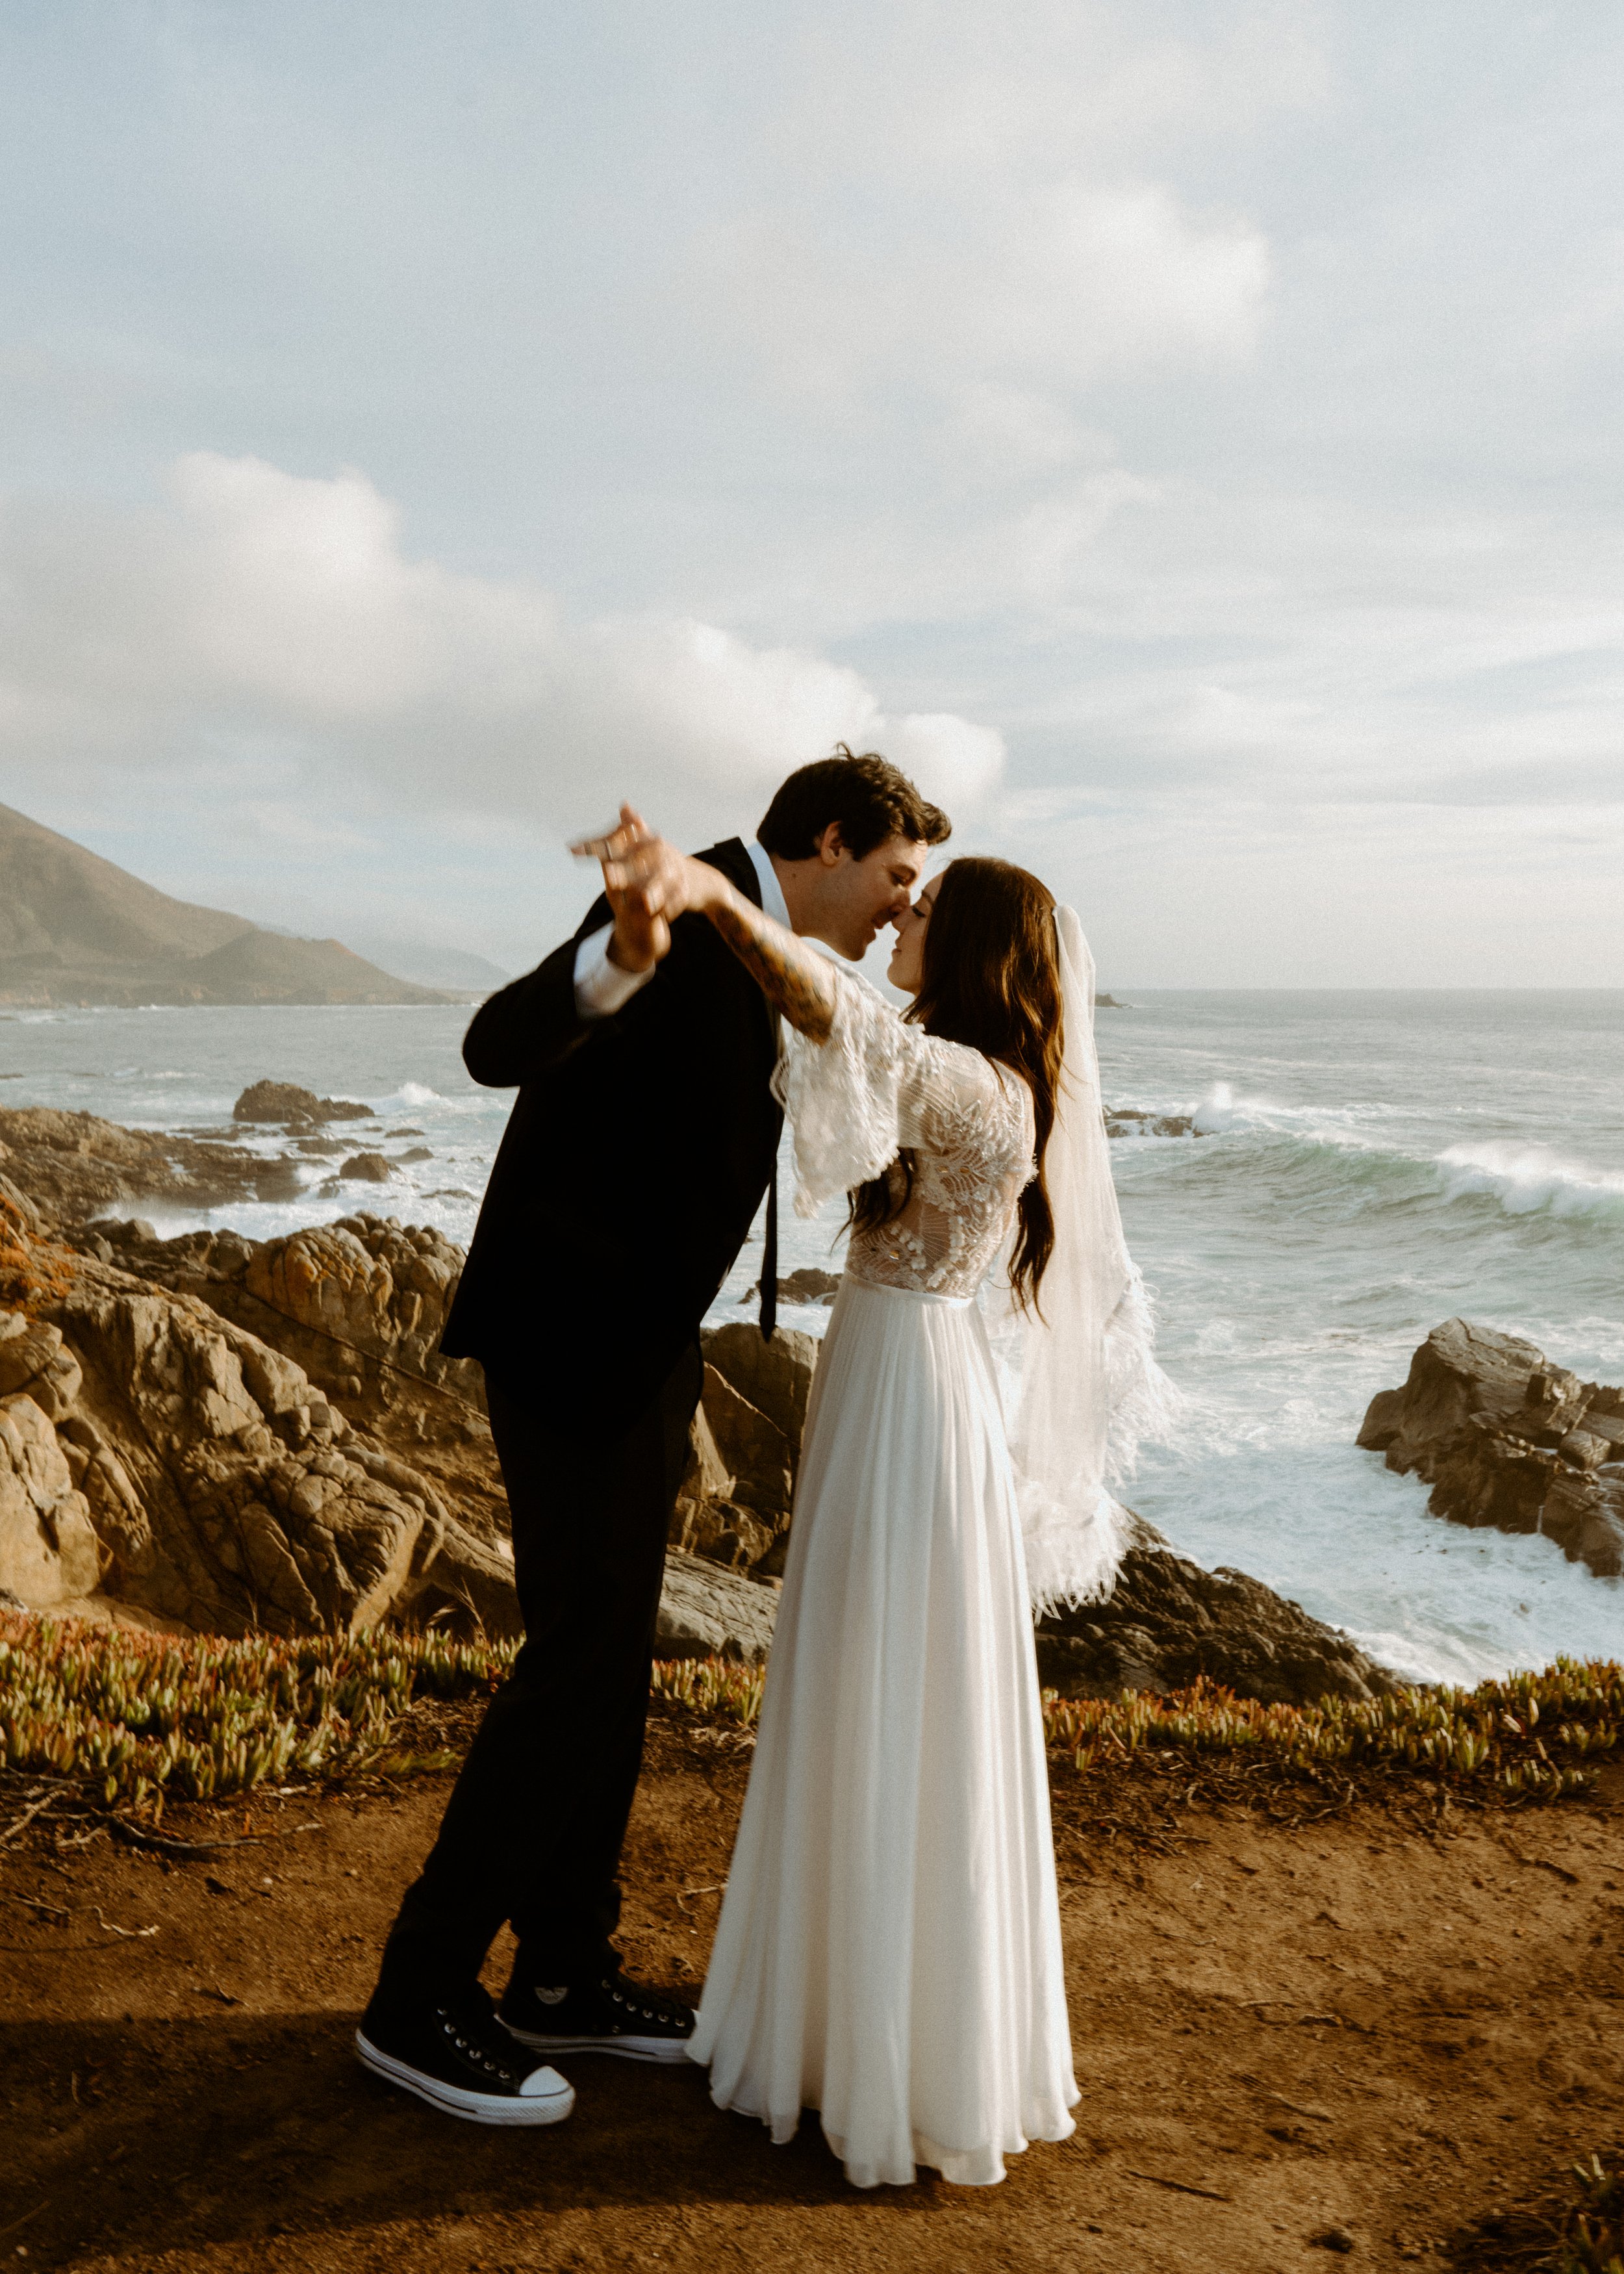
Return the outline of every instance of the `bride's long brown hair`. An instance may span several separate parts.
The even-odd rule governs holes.
[[[1021,1306],[1036,1308],[1041,1283],[1054,1246],[1054,1220],[1043,1173],[1044,1156],[1054,1122],[1064,1040],[1052,892],[1030,873],[999,858],[969,857],[954,860],[944,871],[931,906],[924,941],[921,985],[905,1018],[935,1036],[967,1045],[1019,1073],[1028,1083],[1034,1103],[1037,1173],[1018,1200],[1018,1233],[1010,1264],[1011,1286]],[[853,1191],[848,1220],[855,1231],[877,1230],[903,1212],[912,1191],[914,1168],[910,1149],[903,1150],[898,1184],[883,1174]]]

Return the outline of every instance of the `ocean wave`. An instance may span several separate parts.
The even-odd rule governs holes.
[[[1331,1107],[1320,1104],[1291,1106],[1264,1096],[1239,1095],[1228,1081],[1214,1081],[1192,1112],[1193,1128],[1199,1136],[1255,1133],[1298,1135],[1328,1146],[1371,1147],[1370,1128],[1395,1117],[1393,1106],[1360,1101]]]
[[[1158,1149],[1184,1155],[1181,1169],[1194,1174],[1243,1163],[1248,1177],[1269,1176],[1302,1192],[1347,1193],[1363,1186],[1387,1199],[1488,1200],[1510,1217],[1541,1216],[1624,1225],[1624,1172],[1596,1168],[1537,1141],[1482,1139],[1457,1142],[1438,1152],[1414,1151],[1383,1136],[1376,1125],[1395,1118],[1395,1109],[1367,1104],[1287,1106],[1264,1097],[1238,1096],[1229,1083],[1214,1083],[1193,1111],[1193,1126],[1204,1139],[1254,1140],[1238,1148],[1188,1141]]]
[[[1479,1193],[1494,1197],[1508,1216],[1546,1214],[1556,1216],[1583,1216],[1624,1223],[1624,1174],[1598,1171],[1567,1159],[1545,1144],[1512,1141],[1482,1141],[1452,1146],[1437,1157],[1447,1200]]]

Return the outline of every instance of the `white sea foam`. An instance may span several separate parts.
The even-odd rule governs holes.
[[[1590,1216],[1624,1222],[1624,1173],[1600,1171],[1565,1158],[1547,1145],[1512,1140],[1469,1142],[1452,1146],[1438,1156],[1447,1200],[1478,1193],[1493,1195],[1508,1215],[1522,1216],[1545,1212],[1556,1216]]]

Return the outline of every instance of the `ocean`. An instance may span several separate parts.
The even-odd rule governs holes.
[[[1413,1346],[1454,1314],[1522,1334],[1586,1377],[1624,1382],[1624,991],[1127,993],[1127,1007],[1097,1015],[1104,1094],[1112,1105],[1196,1114],[1202,1136],[1117,1140],[1111,1151],[1129,1242],[1157,1303],[1161,1359],[1184,1398],[1175,1439],[1145,1451],[1125,1497],[1196,1562],[1243,1569],[1348,1630],[1380,1660],[1412,1678],[1467,1683],[1567,1654],[1618,1656],[1624,1648],[1624,1581],[1597,1579],[1544,1540],[1466,1530],[1427,1517],[1425,1487],[1392,1475],[1352,1442],[1370,1396],[1402,1380]],[[330,1133],[394,1154],[426,1148],[387,1187],[336,1184],[331,1161],[311,1161],[297,1201],[151,1216],[165,1233],[210,1222],[261,1238],[364,1209],[468,1239],[510,1100],[472,1086],[458,1055],[467,1010],[437,1007],[17,1011],[0,1014],[0,1104],[80,1108],[134,1126],[194,1131],[227,1126],[238,1091],[265,1075],[372,1104],[380,1120]],[[838,1214],[803,1224],[785,1209],[782,1264],[838,1269]],[[752,1236],[711,1316],[744,1318],[760,1244]],[[786,1321],[821,1333],[826,1310],[788,1306]]]

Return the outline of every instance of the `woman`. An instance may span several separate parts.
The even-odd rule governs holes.
[[[1030,1603],[1108,1593],[1123,1543],[1123,1513],[1104,1492],[1106,1366],[1113,1337],[1147,1387],[1154,1377],[1110,1185],[1092,1042],[1092,968],[1076,918],[1028,873],[997,860],[959,860],[900,921],[889,978],[915,999],[906,1015],[771,920],[703,863],[679,863],[682,904],[708,916],[756,977],[790,1028],[777,1078],[793,1128],[801,1213],[853,1187],[849,1254],[813,1387],[785,1581],[747,1799],[691,2052],[710,2066],[712,2097],[790,2137],[809,2105],[855,2185],[910,2182],[920,2162],[968,2185],[1002,2180],[1007,2154],[1071,2134],[1075,2101]],[[1007,1282],[1028,1348],[1012,1444],[976,1294],[1011,1233]]]

